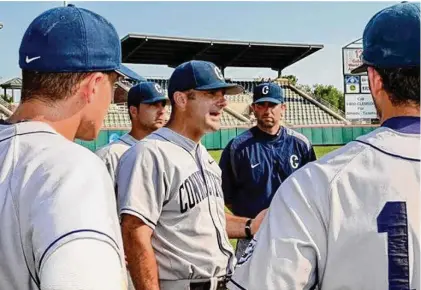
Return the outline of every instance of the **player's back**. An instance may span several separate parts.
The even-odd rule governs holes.
[[[351,289],[382,290],[387,289],[416,289],[420,283],[420,151],[419,118],[412,128],[412,133],[394,128],[382,127],[307,165],[293,174],[281,185],[272,202],[266,218],[246,253],[238,263],[229,289],[312,289],[314,285],[324,290]],[[267,270],[259,270],[262,266]]]
[[[98,236],[106,235],[112,240],[116,240],[116,245],[122,245],[118,233],[118,221],[116,217],[101,218],[114,210],[116,205],[113,201],[111,182],[101,161],[86,149],[66,139],[58,134],[47,125],[39,122],[25,122],[12,125],[0,125],[0,262],[0,289],[13,289],[26,290],[39,289],[41,266],[58,247],[83,236],[94,239],[102,239]],[[91,180],[98,188],[97,192],[88,186],[83,187],[77,182],[96,170]],[[89,217],[90,209],[99,212]],[[107,178],[106,182],[98,182],[102,177]],[[108,188],[110,197],[106,196]],[[98,203],[98,208],[93,204]]]
[[[405,134],[382,128],[358,140],[359,144],[351,145],[342,152],[337,152],[337,156],[326,163],[333,161],[332,168],[336,168],[334,162],[341,163],[341,154],[351,154],[352,158],[332,180],[329,198],[328,221],[327,257],[322,275],[322,289],[411,289],[420,282],[419,238],[420,218],[419,210],[420,202],[420,158],[419,154],[420,138],[419,134]],[[319,191],[315,183],[315,195]]]

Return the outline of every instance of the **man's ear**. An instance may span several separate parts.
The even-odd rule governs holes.
[[[174,105],[177,106],[175,107],[182,109],[180,110],[185,110],[187,103],[187,94],[178,91],[173,94]]]
[[[383,81],[379,73],[372,67],[368,67],[367,70],[370,88],[370,89],[372,93],[373,94],[377,96],[382,90],[383,92]]]
[[[91,103],[96,95],[98,95],[99,91],[100,84],[102,84],[105,80],[106,82],[106,75],[100,72],[95,72],[86,77],[80,84],[78,92],[83,97],[85,102],[87,103]]]
[[[285,111],[287,109],[287,105],[285,102],[281,104],[282,111]]]
[[[130,106],[129,109],[130,114],[132,119],[135,118],[137,118],[137,112],[138,114],[137,110],[138,111],[136,107],[134,106]]]

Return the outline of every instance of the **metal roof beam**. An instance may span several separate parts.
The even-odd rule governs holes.
[[[124,58],[122,62],[124,63],[125,62],[139,50],[148,40],[148,38],[146,38],[134,49]]]
[[[243,49],[234,57],[230,60],[225,63],[225,67],[228,67],[229,66],[237,60],[242,56],[251,48],[251,44],[249,42],[248,46],[247,46]]]
[[[196,60],[197,57],[204,53],[210,48],[213,46],[213,42],[210,43],[204,48],[199,51],[193,55],[191,59]]]

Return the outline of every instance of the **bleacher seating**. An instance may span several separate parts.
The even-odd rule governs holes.
[[[130,118],[126,108],[124,105],[111,104],[109,108],[108,113],[105,118],[103,122],[103,127],[106,128],[130,128],[131,126]]]
[[[227,79],[225,80],[229,83],[236,83],[240,85],[244,88],[246,93],[252,93],[255,86],[256,86],[263,82],[261,81],[253,81],[239,80],[235,80]]]
[[[287,83],[282,82],[281,86],[283,90],[287,107],[285,118],[285,123],[289,125],[329,125],[344,124],[345,120],[330,112],[329,109],[310,97],[306,97],[296,89]],[[227,96],[229,110],[224,110],[221,119],[221,125],[224,127],[250,126],[254,120],[254,116],[250,115],[249,107],[252,102],[252,92],[254,87],[262,82],[260,81],[234,81],[242,86],[247,90],[242,94]],[[104,128],[129,128],[131,125],[125,104],[118,105],[112,104],[104,122]],[[167,94],[168,83],[168,79],[149,78],[148,81],[158,82]],[[171,110],[169,105],[167,114],[167,118],[169,118]],[[241,116],[246,117],[249,121],[241,120]],[[237,115],[229,112],[235,111]],[[233,82],[231,79],[226,81]]]
[[[244,88],[246,92],[252,93],[255,86],[256,86],[262,82],[260,81],[244,81],[238,80],[240,81],[235,81],[228,79],[225,80],[229,83],[235,83],[240,84]],[[149,81],[158,83],[160,86],[166,90],[168,89],[168,79],[156,78],[148,78],[147,80]]]
[[[343,124],[344,121],[327,112],[321,104],[317,105],[316,101],[312,102],[297,92],[287,85],[281,85],[283,90],[287,106],[286,114],[285,118],[287,123],[291,125],[314,125],[337,124]]]
[[[153,82],[158,83],[167,93],[168,85],[168,79],[154,78],[148,78],[147,80],[151,82]]]

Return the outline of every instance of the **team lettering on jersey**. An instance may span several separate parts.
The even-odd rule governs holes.
[[[182,184],[179,189],[179,195],[180,213],[184,213],[189,210],[190,210],[205,199],[210,196],[218,197],[219,198],[223,198],[221,186],[221,180],[218,176],[211,172],[205,170],[206,185],[202,174],[199,170],[188,177]]]

